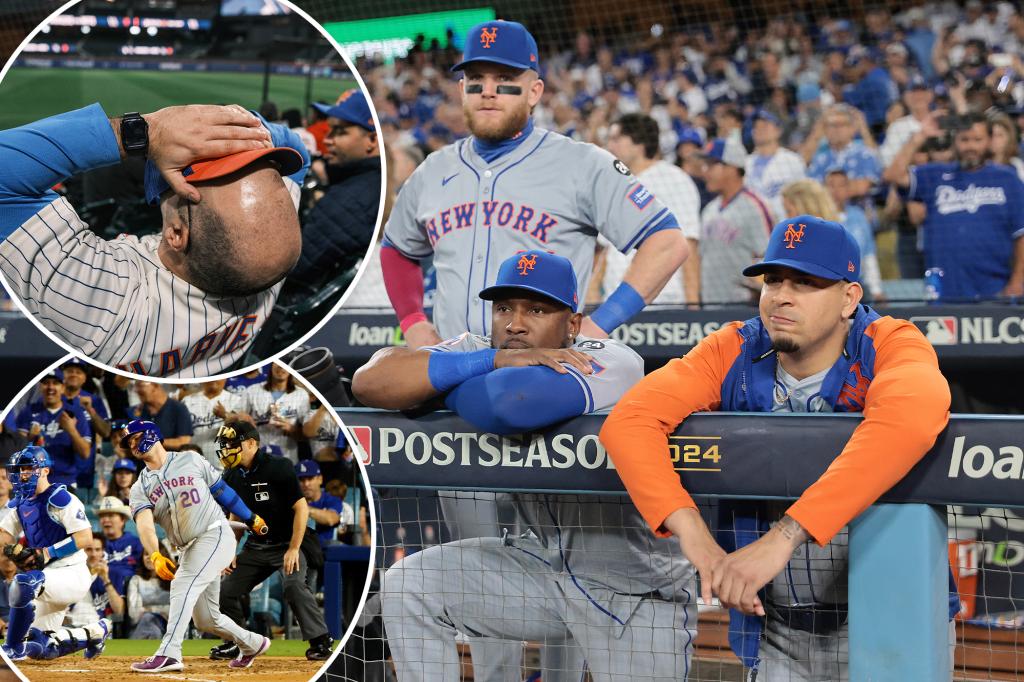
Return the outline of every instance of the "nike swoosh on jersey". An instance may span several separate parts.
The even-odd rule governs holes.
[[[442,186],[446,186],[450,181],[456,177],[460,173],[456,173],[446,178],[443,178],[442,182]]]

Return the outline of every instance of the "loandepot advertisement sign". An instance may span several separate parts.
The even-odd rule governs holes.
[[[495,19],[495,11],[490,8],[475,9],[425,13],[354,21],[324,24],[324,28],[337,41],[348,56],[353,60],[359,57],[381,57],[390,62],[397,58],[404,58],[415,43],[417,37],[422,35],[424,47],[428,47],[435,38],[443,49],[448,41],[447,32],[452,30],[457,46],[461,49],[462,38],[470,28],[477,24]]]

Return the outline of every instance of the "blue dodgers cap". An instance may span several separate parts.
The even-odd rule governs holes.
[[[779,117],[767,109],[762,108],[757,110],[753,117],[753,120],[761,120],[769,122],[780,128],[782,127],[782,123]]]
[[[376,130],[368,100],[360,89],[354,88],[345,91],[340,95],[334,105],[330,105],[313,102],[312,107],[327,116],[336,118],[361,127],[372,132]]]
[[[503,261],[499,268],[495,283],[479,292],[479,298],[486,300],[498,300],[511,290],[529,291],[543,295],[576,311],[578,303],[576,275],[571,262],[567,258],[539,250],[531,250],[519,253]]]
[[[463,59],[451,68],[452,72],[463,70],[468,63],[479,61],[495,63],[521,69],[533,69],[539,73],[539,62],[537,44],[534,38],[522,24],[510,21],[494,20],[477,25],[470,29],[466,36]]]
[[[915,74],[909,80],[906,87],[906,91],[919,90],[931,90],[927,81],[921,74]]]
[[[696,128],[690,127],[683,127],[677,132],[678,138],[677,145],[685,143],[692,144],[702,148],[704,141],[702,135]]]
[[[320,467],[316,461],[306,459],[308,460],[300,460],[295,466],[296,476],[300,478],[317,476],[321,474]]]
[[[83,359],[76,357],[72,357],[61,365],[61,370],[73,366],[78,367],[87,372],[89,365]]]
[[[839,223],[808,215],[801,215],[780,221],[772,230],[763,262],[749,266],[743,270],[743,275],[750,277],[760,275],[773,266],[788,267],[811,275],[833,280],[843,279],[852,282],[858,281],[860,274],[860,249],[851,233]]]
[[[112,471],[123,470],[128,470],[132,472],[137,472],[137,465],[131,458],[119,458],[113,463]]]

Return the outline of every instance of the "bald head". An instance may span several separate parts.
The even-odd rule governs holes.
[[[196,184],[202,198],[201,204],[189,205],[171,194],[161,204],[164,219],[163,240],[160,246],[161,259],[173,272],[207,293],[219,296],[245,296],[263,291],[280,281],[293,267],[301,251],[301,235],[298,217],[290,194],[282,178],[271,162],[258,161],[232,174],[217,179]]]

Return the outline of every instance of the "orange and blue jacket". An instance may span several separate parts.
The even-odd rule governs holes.
[[[864,418],[827,470],[786,511],[822,546],[902,478],[926,454],[949,419],[950,393],[931,345],[912,323],[881,316],[862,304],[854,317],[844,351],[824,379],[821,396],[837,412],[863,412]],[[662,524],[668,515],[680,508],[697,508],[672,465],[667,438],[691,413],[705,411],[772,411],[776,358],[760,317],[745,321],[731,323],[709,336],[688,353],[646,376],[621,398],[604,423],[599,435],[635,505],[656,535],[669,535]]]

